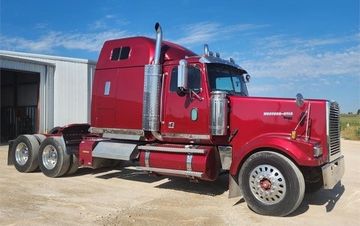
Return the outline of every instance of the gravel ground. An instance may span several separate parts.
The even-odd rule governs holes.
[[[344,225],[349,226],[358,225],[360,218],[360,182],[359,178],[360,170],[360,142],[342,140],[342,149],[345,156],[346,171],[341,185],[337,185],[333,190],[321,190],[312,194],[306,194],[301,206],[289,217],[270,217],[258,215],[249,210],[246,204],[238,199],[228,199],[227,182],[227,176],[222,176],[214,183],[205,182],[193,183],[186,179],[151,176],[128,168],[108,171],[103,169],[99,170],[81,169],[73,176],[54,179],[46,177],[40,172],[26,174],[18,173],[13,166],[7,166],[7,146],[0,146],[0,225],[155,225],[291,225]]]

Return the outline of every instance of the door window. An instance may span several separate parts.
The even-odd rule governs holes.
[[[188,88],[196,92],[199,92],[201,87],[201,82],[200,69],[196,67],[192,66],[189,66],[188,69]],[[177,92],[177,84],[178,72],[177,67],[174,67],[171,74],[170,89],[171,92]]]

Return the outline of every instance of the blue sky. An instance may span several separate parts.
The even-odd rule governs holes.
[[[319,98],[335,100],[340,103],[342,112],[354,112],[360,108],[360,63],[359,0],[297,1],[293,0],[281,1],[252,0],[244,1],[197,1],[193,0],[167,1],[129,1],[113,0],[91,1],[79,0],[75,1],[15,0],[0,0],[0,49],[92,59],[96,60],[104,40],[139,35],[154,37],[154,24],[158,21],[162,25],[165,39],[179,43],[201,54],[204,43],[208,43],[211,50],[218,52],[225,58],[232,57],[253,76],[248,90],[252,96],[266,96],[295,97],[296,93],[301,92],[305,98]]]

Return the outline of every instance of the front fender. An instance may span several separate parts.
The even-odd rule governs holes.
[[[299,166],[319,166],[326,162],[321,158],[315,158],[313,155],[313,148],[314,142],[307,142],[304,140],[298,139],[294,140],[290,139],[289,134],[265,134],[251,140],[244,145],[242,145],[238,142],[234,141],[233,148],[233,153],[232,164],[230,170],[230,175],[236,176],[240,168],[242,163],[253,153],[263,150],[271,150],[287,156]]]

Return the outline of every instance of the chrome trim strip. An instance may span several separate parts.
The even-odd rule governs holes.
[[[106,132],[104,133],[103,134],[103,138],[115,139],[126,140],[137,140],[137,141],[141,139],[141,136],[139,135],[122,134],[111,133]]]
[[[187,156],[186,163],[186,167],[187,171],[192,171],[192,161],[193,155],[192,154],[188,154]]]
[[[137,170],[140,170],[152,172],[163,173],[168,174],[181,175],[193,177],[202,177],[203,173],[201,172],[195,172],[191,171],[191,172],[183,170],[165,169],[161,168],[145,167],[136,167]]]
[[[147,151],[145,153],[145,165],[146,167],[150,167],[149,161],[150,157],[150,153],[151,152]]]
[[[162,134],[164,138],[171,138],[188,139],[195,139],[206,140],[210,140],[210,135],[194,134],[189,134],[173,133],[164,133]]]
[[[152,146],[148,145],[144,145],[142,146],[138,146],[139,151],[140,150],[151,151],[170,152],[177,153],[188,153],[199,154],[203,154],[205,153],[205,149],[186,148],[182,148],[164,147]]]
[[[326,143],[328,151],[328,163],[330,160],[330,136],[329,132],[330,116],[330,102],[328,101],[326,101],[326,136],[327,140],[326,142],[328,143]]]
[[[96,133],[100,134],[107,133],[121,134],[134,135],[144,136],[144,131],[142,130],[131,129],[113,128],[106,128],[90,127],[89,132],[92,133]]]

